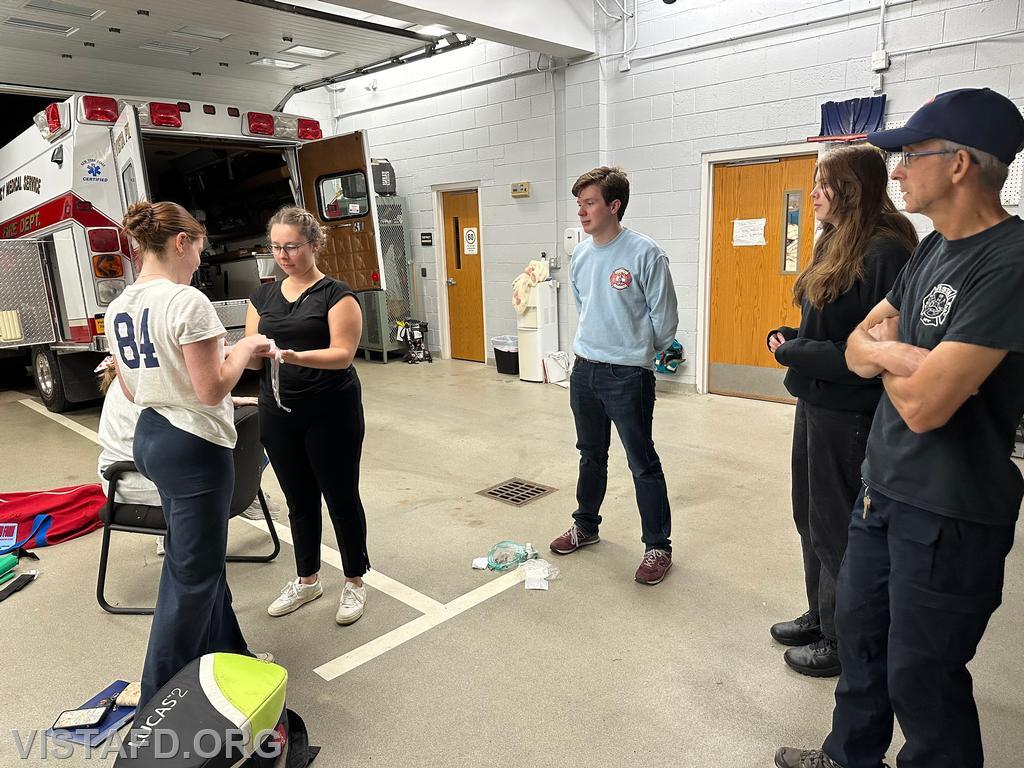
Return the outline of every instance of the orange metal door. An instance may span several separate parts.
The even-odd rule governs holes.
[[[813,247],[814,221],[809,198],[817,156],[812,155],[713,167],[713,214],[709,349],[709,392],[762,399],[792,401],[783,384],[785,369],[777,363],[765,344],[767,332],[782,325],[799,326],[800,310],[792,302],[792,288],[798,273],[809,264]]]
[[[451,345],[452,358],[485,363],[485,349],[481,261],[483,247],[480,240],[478,193],[474,191],[442,192],[442,214],[446,272],[443,289],[447,291]]]

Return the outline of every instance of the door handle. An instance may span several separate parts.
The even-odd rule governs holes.
[[[445,281],[448,286],[452,286],[456,285],[456,280],[453,278],[449,278]]]

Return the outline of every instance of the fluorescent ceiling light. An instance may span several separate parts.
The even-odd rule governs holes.
[[[306,65],[301,63],[266,57],[261,58],[248,63],[252,65],[264,66],[289,70],[297,69]]]
[[[230,36],[230,33],[223,32],[211,28],[191,25],[187,25],[171,31],[176,35],[190,37],[219,42],[223,41]]]
[[[7,26],[19,29],[63,36],[67,37],[78,31],[77,27],[49,23],[15,17],[8,17],[2,23]]]
[[[151,40],[139,45],[140,49],[155,51],[165,53],[170,53],[178,55],[189,56],[202,49],[187,45],[163,41]]]
[[[297,56],[314,58],[324,60],[336,55],[340,52],[310,46],[300,45],[294,45],[280,52],[284,54],[289,54]]]
[[[451,31],[441,26],[433,25],[429,26],[425,26],[415,30],[417,32],[424,35],[438,37],[442,37]]]
[[[91,20],[100,16],[105,12],[102,10],[61,2],[54,0],[29,0],[25,5],[26,8],[45,11],[67,15],[84,20]]]

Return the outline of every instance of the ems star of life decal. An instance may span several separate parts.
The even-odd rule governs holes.
[[[632,276],[629,270],[622,268],[618,268],[613,271],[610,276],[610,286],[619,291],[629,288],[632,282]]]
[[[937,327],[945,323],[953,302],[957,295],[957,290],[947,284],[936,284],[922,301],[920,316],[921,322],[925,325]]]

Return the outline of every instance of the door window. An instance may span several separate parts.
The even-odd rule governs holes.
[[[322,177],[317,181],[317,195],[321,218],[327,221],[364,216],[369,212],[369,201],[366,175],[361,171],[350,171],[345,173]]]
[[[784,200],[783,248],[781,273],[786,274],[797,274],[799,269],[802,191],[785,191]]]

